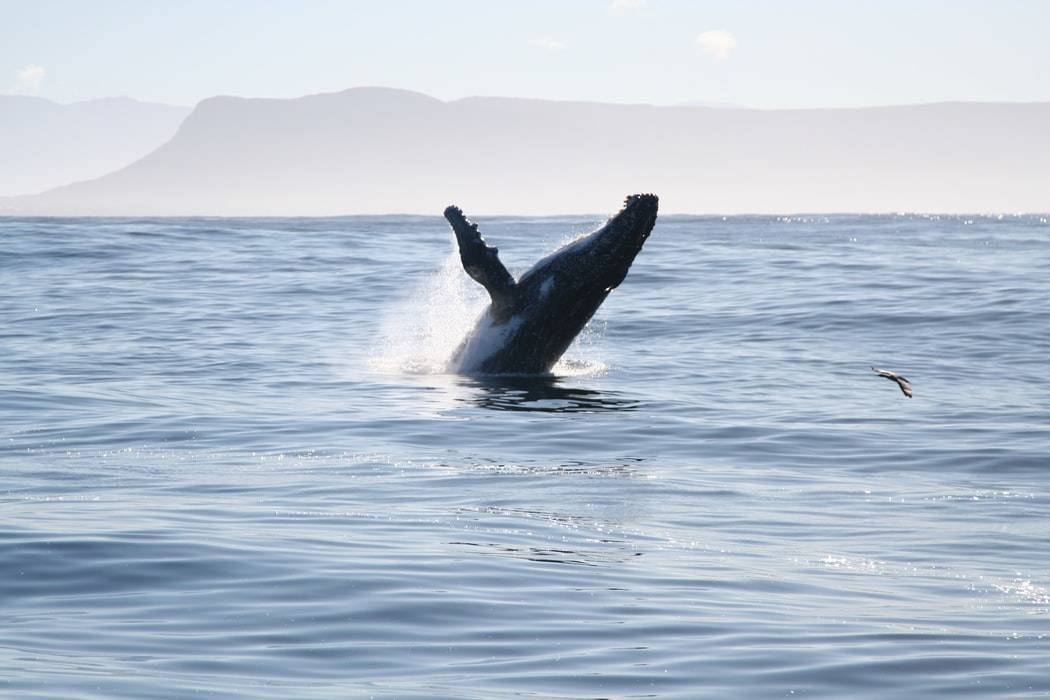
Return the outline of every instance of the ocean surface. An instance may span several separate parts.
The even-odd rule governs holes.
[[[449,228],[439,216],[305,219],[0,219],[0,698],[205,698],[1022,698],[1050,696],[1050,227],[1045,216],[841,216],[823,217],[662,217],[629,275],[549,379],[484,380],[445,374],[443,363],[484,305],[484,292],[460,270]],[[601,217],[480,218],[482,232],[514,272],[601,221]],[[892,369],[912,380],[912,400],[869,367]]]

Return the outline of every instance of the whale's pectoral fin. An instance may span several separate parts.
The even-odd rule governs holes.
[[[516,285],[515,281],[499,259],[498,249],[486,245],[478,230],[477,224],[468,222],[459,208],[455,206],[448,206],[443,213],[454,230],[457,239],[461,262],[468,275],[485,287],[491,297],[494,310],[499,311],[509,306],[514,296]]]

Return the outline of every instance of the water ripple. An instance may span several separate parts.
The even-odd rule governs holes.
[[[663,217],[628,277],[550,378],[468,379],[442,374],[443,363],[485,300],[465,277],[439,217],[341,217],[322,219],[0,219],[0,687],[0,695],[21,698],[417,698],[1032,697],[1050,695],[1049,403],[1045,380],[1050,300],[1045,216]],[[480,226],[516,271],[595,221],[577,217],[486,217]],[[897,370],[913,381],[913,400],[870,372],[871,365]]]

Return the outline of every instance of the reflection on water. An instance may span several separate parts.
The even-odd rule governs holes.
[[[461,399],[483,408],[508,411],[562,413],[612,411],[633,411],[641,405],[639,401],[622,397],[619,393],[561,385],[559,377],[545,375],[541,376],[503,376],[465,377],[460,379],[460,385],[474,389]]]
[[[452,541],[449,545],[477,548],[482,552],[507,556],[537,563],[597,567],[613,564],[623,564],[633,558],[642,556],[642,552],[593,549],[589,550],[578,548],[573,549],[526,546],[512,546],[495,542],[482,542]]]

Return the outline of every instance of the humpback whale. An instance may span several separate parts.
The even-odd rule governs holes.
[[[590,319],[609,293],[621,283],[652,230],[657,217],[658,197],[652,194],[639,194],[626,197],[623,208],[597,230],[570,243],[538,262],[516,281],[500,261],[497,248],[488,246],[480,235],[477,225],[469,222],[458,207],[450,206],[443,212],[455,234],[462,264],[468,275],[486,288],[491,302],[452,356],[448,369],[465,374],[547,374]]]

